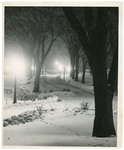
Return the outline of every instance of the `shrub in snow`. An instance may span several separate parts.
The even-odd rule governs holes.
[[[4,121],[3,126],[5,127],[9,125],[9,122],[8,121]]]
[[[20,86],[18,86],[17,91],[17,98],[20,100],[35,100],[37,97],[39,93],[35,93],[31,91],[33,91],[33,81],[29,81],[30,83],[31,84],[27,84],[27,82],[23,84],[20,84]]]
[[[54,91],[52,89],[48,91],[50,92],[50,93]]]
[[[41,100],[46,99],[50,97],[53,97],[53,94],[51,93],[42,93],[38,95],[38,100]]]
[[[37,94],[32,92],[21,92],[20,95],[19,93],[17,97],[20,99],[25,101],[26,100],[35,100],[38,96],[38,92]]]
[[[68,88],[67,91],[68,92],[72,91]]]
[[[80,105],[82,110],[88,110],[90,106],[91,105],[87,102],[82,102]]]
[[[41,106],[37,106],[37,110],[40,115],[43,113],[43,107]]]
[[[13,120],[14,119],[9,118],[11,119],[8,119],[8,123],[11,124]]]
[[[63,91],[66,91],[66,88],[64,88]]]
[[[17,118],[17,116],[12,116],[11,118],[14,120],[18,119]]]
[[[9,125],[17,125],[21,123],[21,124],[25,124],[27,122],[31,122],[41,117],[41,116],[43,112],[42,107],[41,106],[36,108],[38,109],[33,111],[28,111],[21,114],[17,116],[12,116],[11,118],[5,119],[3,121],[3,126],[5,127]]]
[[[57,102],[61,102],[62,100],[63,99],[57,98]]]
[[[43,99],[47,99],[48,98],[45,94],[43,97]]]
[[[72,91],[68,88],[64,88],[63,91],[71,92],[69,91]]]
[[[55,111],[55,109],[53,108],[51,108],[50,111]]]

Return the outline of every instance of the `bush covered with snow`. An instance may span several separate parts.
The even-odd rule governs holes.
[[[91,105],[87,102],[82,102],[80,105],[82,110],[88,110],[90,106]]]
[[[68,88],[63,88],[63,92],[64,91],[70,92],[71,90]]]
[[[61,102],[63,100],[61,98],[57,98],[57,102]]]
[[[54,97],[54,94],[52,93],[42,93],[38,95],[38,100],[49,99],[47,98]]]
[[[41,116],[40,112],[36,110],[32,110],[34,111],[27,111],[23,113],[21,113],[21,114],[17,116],[13,116],[10,118],[4,119],[3,124],[4,128],[5,127],[9,125],[17,125],[21,123],[22,124],[24,124],[28,122],[31,122],[37,119]]]
[[[55,95],[59,97],[67,95],[65,96],[75,96],[77,95],[73,92],[63,91],[56,91],[58,92],[53,92]]]
[[[35,100],[38,96],[39,92],[35,93],[37,92],[33,92],[33,86],[34,88],[33,81],[33,80],[28,81],[31,83],[29,84],[26,83],[28,82],[22,83],[21,83],[16,87],[18,87],[17,90],[17,98],[20,100]]]
[[[46,99],[50,97],[53,97],[54,94],[51,92],[41,92],[43,93],[36,92],[32,92],[31,89],[27,89],[27,87],[24,91],[24,88],[21,92],[20,89],[17,94],[18,99],[23,100],[35,100],[36,99],[41,100]]]

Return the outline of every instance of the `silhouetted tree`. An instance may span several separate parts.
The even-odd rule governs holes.
[[[85,75],[87,63],[87,58],[84,52],[83,51],[82,59],[83,65],[82,69],[83,67],[82,74],[82,83],[85,83]]]
[[[95,99],[95,117],[93,131],[93,136],[102,137],[107,137],[112,135],[116,135],[113,120],[112,101],[115,90],[114,89],[116,85],[117,81],[116,83],[113,81],[117,80],[117,67],[112,67],[113,65],[118,66],[118,57],[117,53],[118,49],[116,47],[116,53],[114,53],[113,61],[111,66],[110,73],[111,74],[112,72],[112,79],[109,83],[111,84],[108,84],[107,71],[107,67],[106,63],[107,53],[106,43],[107,35],[107,23],[109,22],[108,17],[110,15],[109,13],[111,10],[111,8],[103,7],[105,8],[93,8],[89,7],[89,8],[85,7],[83,11],[85,14],[85,25],[82,25],[79,18],[76,15],[76,14],[72,8],[63,8],[63,10],[71,26],[75,31],[87,56],[89,63],[90,66],[92,70],[94,87]],[[113,17],[116,18],[116,22],[118,22],[118,12],[117,15]],[[117,13],[118,9],[119,8],[114,8]]]
[[[29,52],[33,54],[32,55],[34,58],[36,66],[36,72],[34,82],[34,92],[39,92],[40,79],[41,69],[44,63],[46,57],[50,51],[53,44],[55,40],[56,40],[63,30],[64,26],[62,23],[62,26],[60,20],[59,22],[61,12],[57,13],[56,13],[58,10],[54,8],[40,7],[23,7],[19,8],[22,9],[15,15],[13,15],[9,21],[9,22],[6,27],[6,31],[7,35],[12,38],[14,36],[16,37],[16,41],[18,38],[18,42],[27,47],[28,47]],[[16,8],[11,8],[14,9]]]
[[[61,36],[61,37],[63,40],[68,50],[70,55],[71,67],[71,74],[70,74],[73,80],[75,78],[76,81],[78,81],[79,67],[79,59],[82,54],[82,50],[80,42],[75,32],[70,27],[66,27],[66,29]]]

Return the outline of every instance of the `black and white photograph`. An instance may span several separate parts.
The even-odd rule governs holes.
[[[122,100],[121,95],[122,88],[119,81],[121,80],[121,54],[122,48],[121,44],[122,32],[122,2],[105,4],[93,5],[93,3],[88,3],[88,5],[82,3],[76,4],[72,3],[61,5],[61,3],[56,4],[51,2],[50,5],[43,3],[19,3],[3,3],[3,49],[3,77],[2,122],[2,143],[3,147],[11,148],[22,147],[70,147],[117,147],[121,146],[122,105],[121,107]]]

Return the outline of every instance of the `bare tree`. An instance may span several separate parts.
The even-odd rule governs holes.
[[[78,39],[78,38],[75,32],[71,28],[67,26],[66,30],[63,33],[61,37],[65,43],[66,46],[68,50],[70,55],[71,65],[71,76],[74,80],[74,77],[76,81],[78,81],[79,67],[79,59],[82,52],[82,50],[80,42]]]
[[[43,7],[45,8],[37,7],[22,7],[20,12],[15,16],[15,14],[11,19],[9,25],[9,32],[7,29],[7,33],[9,33],[17,37],[18,41],[25,46],[26,45],[27,46],[30,53],[32,53],[33,56],[35,61],[36,67],[36,73],[34,83],[34,92],[39,92],[40,79],[41,69],[44,63],[46,57],[49,53],[54,42],[58,37],[61,33],[64,27],[65,26],[62,26],[60,20],[59,22],[60,15],[60,11],[58,14],[55,12],[59,10],[53,8],[49,8]]]
[[[83,27],[79,19],[71,8],[63,8],[63,10],[70,23],[72,28],[75,30],[87,56],[91,70],[92,68],[94,86],[95,100],[95,116],[93,132],[92,136],[103,137],[107,137],[112,135],[116,135],[113,120],[112,101],[114,93],[115,92],[114,87],[115,87],[117,82],[114,82],[115,80],[117,81],[117,67],[113,67],[113,65],[118,66],[118,61],[117,63],[118,57],[117,52],[118,50],[116,46],[116,51],[114,54],[113,60],[110,71],[112,74],[112,79],[109,85],[108,82],[107,76],[106,57],[106,52],[107,26],[107,22],[109,22],[108,17],[110,9],[110,8],[84,8],[86,25],[84,26]],[[117,15],[113,18],[116,18],[116,22],[118,22],[118,15]],[[115,8],[113,8],[117,11],[119,10]],[[116,41],[117,43],[117,38]]]

